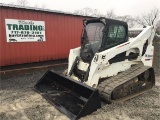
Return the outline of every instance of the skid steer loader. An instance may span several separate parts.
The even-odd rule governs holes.
[[[91,113],[101,107],[101,99],[109,103],[116,101],[126,100],[141,94],[146,91],[152,88],[155,84],[155,80],[154,71],[152,67],[154,48],[152,45],[153,38],[155,34],[155,30],[154,26],[148,26],[144,28],[136,28],[128,30],[128,26],[126,22],[111,19],[103,18],[95,18],[83,21],[84,27],[82,32],[81,43],[81,47],[76,48],[70,50],[68,68],[66,74],[59,74],[52,70],[48,71],[38,82],[35,86],[35,90],[41,94],[52,104],[63,113],[67,115],[70,119],[77,119],[81,117]]]

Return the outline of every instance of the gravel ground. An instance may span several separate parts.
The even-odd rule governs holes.
[[[37,93],[33,90],[33,87],[38,80],[42,77],[45,72],[46,71],[37,71],[39,72],[30,73],[9,77],[5,77],[1,78],[1,82],[0,84],[2,89],[0,92],[1,99],[0,110],[0,120],[54,120],[69,120],[66,116],[62,114],[56,109]],[[82,118],[80,119],[85,120],[160,120],[160,77],[156,77],[156,86],[151,90],[150,90],[142,95],[124,102],[107,105],[107,104],[102,107],[95,112],[89,115]],[[61,67],[57,68],[53,68],[57,71],[57,69],[60,73],[66,67]]]

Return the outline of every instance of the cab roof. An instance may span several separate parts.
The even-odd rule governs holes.
[[[83,20],[87,23],[85,24],[96,22],[103,22],[103,23],[108,25],[112,24],[116,24],[126,26],[128,26],[126,22],[118,20],[112,19],[102,17],[100,18],[95,18]]]

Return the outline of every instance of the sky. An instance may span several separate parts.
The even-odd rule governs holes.
[[[59,10],[67,12],[73,12],[76,10],[82,9],[87,7],[89,8],[96,9],[101,12],[99,13],[106,14],[107,10],[113,9],[116,15],[120,16],[127,15],[135,16],[143,14],[148,12],[155,7],[160,9],[160,0],[26,0],[29,2],[29,6],[33,6],[38,5],[39,7],[44,6],[45,6],[46,9]],[[13,3],[17,3],[17,0],[0,0],[0,3],[7,3],[5,4]]]

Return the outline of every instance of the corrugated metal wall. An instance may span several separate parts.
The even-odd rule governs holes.
[[[79,16],[77,16],[62,14],[47,12],[31,10],[24,9],[20,9],[8,7],[4,7],[0,6],[0,45],[1,49],[0,62],[0,66],[4,66],[9,65],[26,63],[42,61],[53,60],[67,58],[69,53],[69,50],[80,45],[80,39],[82,27],[82,21],[86,18]],[[6,37],[5,22],[5,18],[10,19],[15,19],[30,20],[41,21],[45,21],[45,26],[46,42],[17,42],[7,43]]]

